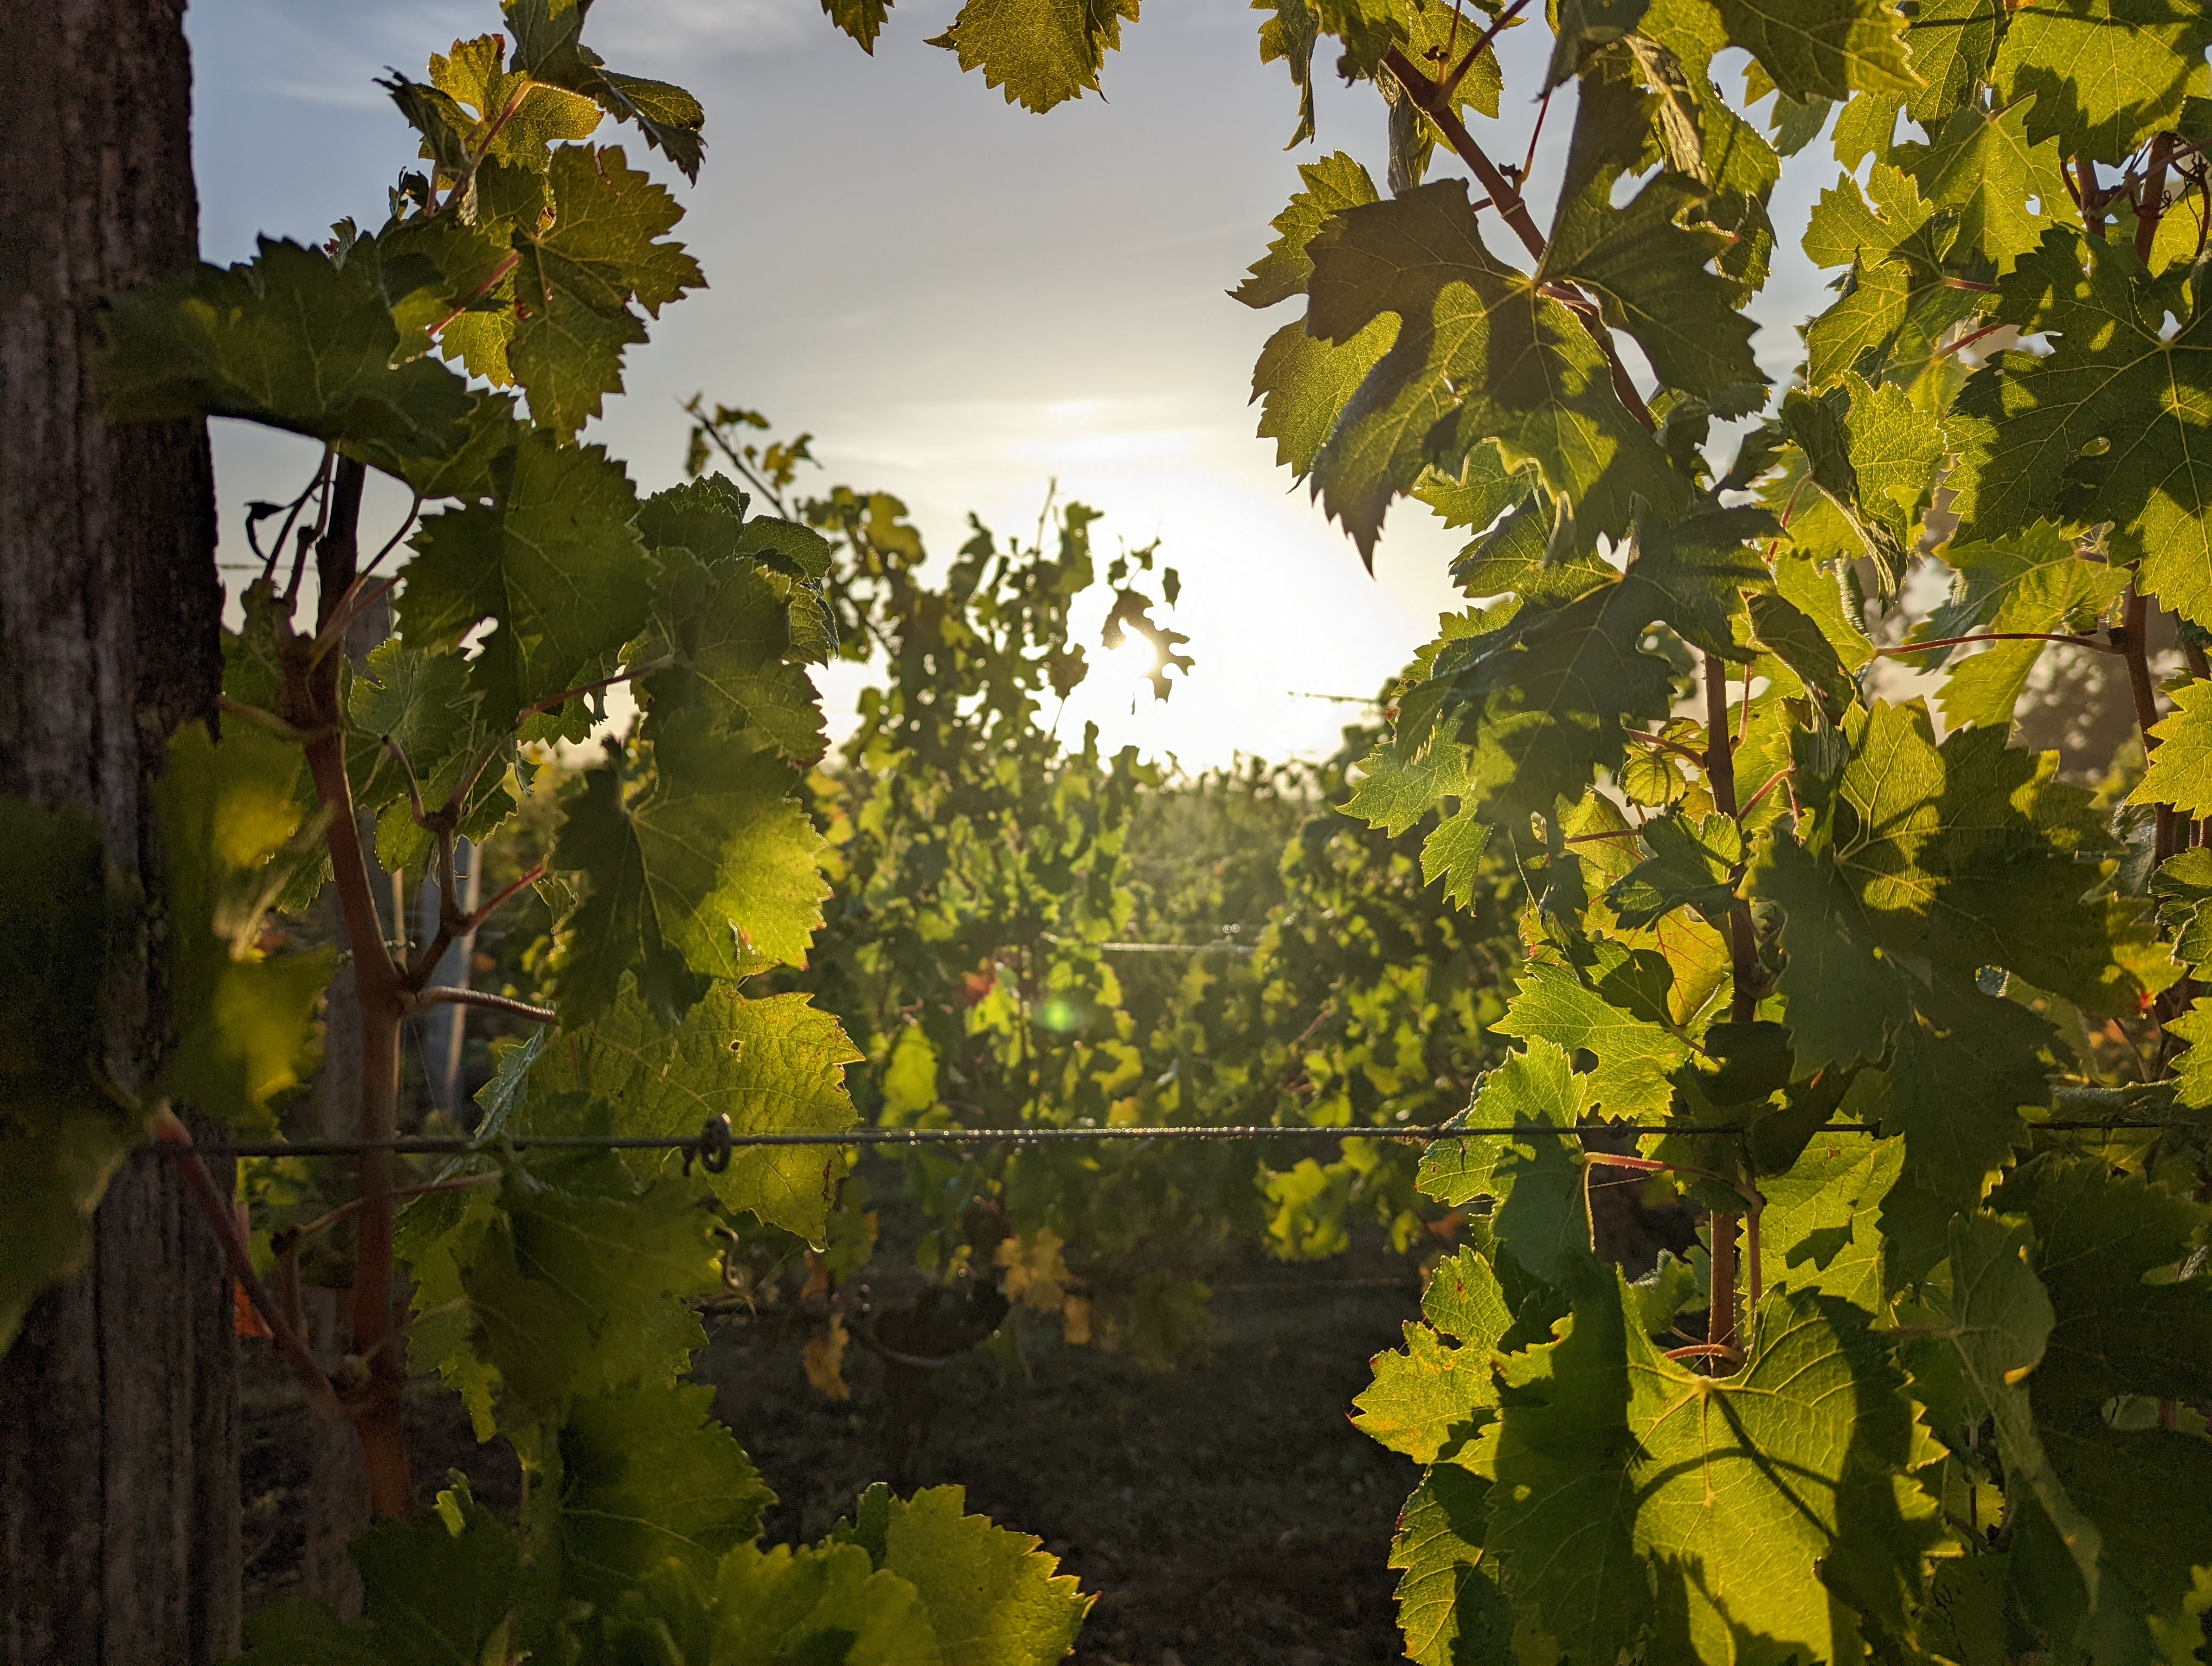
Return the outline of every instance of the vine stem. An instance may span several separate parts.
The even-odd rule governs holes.
[[[554,1024],[559,1020],[557,1012],[485,991],[452,987],[438,986],[422,990],[415,998],[417,1006],[446,1004],[470,1006],[523,1018],[542,1024]]]
[[[1449,105],[1449,96],[1398,48],[1392,47],[1383,61],[1406,96],[1425,114],[1487,192],[1502,217],[1540,266],[1548,246],[1515,184],[1485,153]],[[1546,285],[1583,320],[1609,364],[1615,392],[1646,430],[1656,431],[1656,423],[1626,369],[1595,304],[1571,284]]]
[[[1704,763],[1717,809],[1734,820],[1739,818],[1727,684],[1728,663],[1717,654],[1707,654],[1703,666],[1709,743]],[[1738,1349],[1736,1237],[1741,1218],[1734,1212],[1715,1210],[1710,1217],[1711,1265],[1708,1315],[1708,1343],[1728,1351]],[[1756,942],[1747,906],[1739,899],[1728,912],[1732,980],[1730,1019],[1740,1025],[1753,1021],[1756,1012],[1758,961]]]
[[[305,751],[319,799],[329,818],[325,836],[354,970],[362,1018],[362,1140],[366,1147],[358,1158],[356,1268],[350,1304],[351,1352],[366,1367],[355,1413],[372,1511],[385,1517],[405,1515],[413,1506],[413,1488],[401,1408],[405,1377],[404,1350],[387,1346],[393,1335],[393,1196],[397,1158],[388,1144],[396,1137],[401,1020],[409,1006],[404,973],[387,947],[349,779],[340,690],[340,656],[315,654],[316,641],[295,639],[288,645],[286,719],[312,734]],[[358,574],[358,518],[366,469],[354,459],[339,459],[331,495],[337,507],[317,553],[321,599],[317,637],[331,631]]]
[[[2160,720],[2154,682],[2148,663],[2149,600],[2132,582],[2126,594],[2122,625],[2108,630],[2113,649],[2124,654],[2128,671],[2132,702],[2146,757],[2160,744],[2152,730]],[[2180,820],[2170,806],[2157,806],[2154,859],[2161,863],[2172,856],[2179,847],[2175,830]]]
[[[235,1280],[264,1322],[277,1347],[298,1378],[308,1404],[319,1416],[342,1422],[346,1415],[331,1382],[317,1365],[286,1312],[272,1299],[253,1268],[232,1209],[218,1194],[185,1123],[163,1103],[152,1117],[152,1135],[172,1154],[194,1200],[221,1244]]]
[[[2090,636],[2060,633],[2029,632],[1987,632],[1926,640],[1875,649],[1876,657],[1903,657],[1917,653],[1989,642],[2019,641],[2038,641],[2085,648],[2100,653],[2118,654],[2124,651],[2119,647],[2101,642]]]

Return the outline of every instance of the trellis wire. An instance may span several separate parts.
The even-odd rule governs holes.
[[[1425,1143],[1456,1140],[1618,1134],[1724,1137],[1747,1133],[1750,1123],[1533,1125],[1490,1128],[1205,1125],[1086,1128],[858,1128],[838,1132],[721,1133],[711,1121],[708,1132],[685,1136],[524,1135],[483,1140],[464,1137],[400,1137],[381,1141],[319,1140],[213,1143],[187,1146],[147,1145],[142,1151],[233,1158],[338,1157],[386,1151],[402,1155],[491,1155],[505,1150],[661,1150],[702,1155],[713,1149],[809,1146],[915,1147],[1009,1143],[1017,1145],[1159,1140],[1210,1141],[1292,1139],[1373,1139]],[[2027,1125],[2031,1130],[2062,1132],[2118,1132],[2187,1126],[2170,1120],[2051,1120]],[[1875,1135],[1879,1129],[1858,1123],[1826,1122],[1815,1133]]]

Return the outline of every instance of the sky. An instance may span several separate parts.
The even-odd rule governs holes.
[[[1460,540],[1406,502],[1387,526],[1373,575],[1255,434],[1249,374],[1261,345],[1297,305],[1255,313],[1225,294],[1264,249],[1302,161],[1346,149],[1382,178],[1384,112],[1371,88],[1322,88],[1318,142],[1286,153],[1297,103],[1283,67],[1258,62],[1255,15],[1238,0],[1156,0],[1106,64],[1103,93],[1039,116],[1012,106],[926,40],[949,23],[957,0],[899,0],[872,58],[827,24],[817,0],[598,0],[585,35],[613,68],[684,84],[707,107],[708,160],[696,188],[650,157],[690,210],[679,228],[711,286],[668,309],[628,362],[627,391],[584,437],[605,443],[646,491],[680,480],[690,396],[765,410],[782,432],[810,431],[823,465],[800,489],[843,483],[896,493],[938,555],[950,556],[972,511],[1000,532],[1031,531],[1049,487],[1106,512],[1093,532],[1102,554],[1157,540],[1184,583],[1173,617],[1198,664],[1163,706],[1139,696],[1142,664],[1108,662],[1060,717],[1193,767],[1328,752],[1358,706],[1310,696],[1367,697],[1433,635],[1437,614],[1462,604],[1445,571]],[[341,216],[380,223],[388,185],[414,159],[412,136],[373,79],[392,65],[420,77],[428,53],[498,27],[495,0],[191,0],[202,253],[217,263],[249,258],[257,232],[315,240]],[[1781,240],[1754,345],[1771,374],[1795,362],[1795,325],[1819,307],[1821,280],[1796,248],[1813,198],[1834,172],[1818,143],[1788,167],[1772,210]],[[314,465],[312,442],[222,421],[214,424],[225,562],[246,561],[242,504],[293,496]],[[1498,161],[1520,158],[1528,140],[1545,35],[1528,27],[1507,33],[1504,109],[1476,134]],[[1572,107],[1547,117],[1529,195],[1546,218]],[[823,684],[834,733],[848,722],[857,674],[834,667]],[[405,496],[392,489],[372,499],[365,537],[396,526]],[[609,123],[593,138],[642,157],[641,139]],[[1724,58],[1717,76],[1732,90],[1741,72]],[[1441,149],[1431,179],[1459,169]]]

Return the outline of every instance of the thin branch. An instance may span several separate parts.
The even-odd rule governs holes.
[[[301,730],[276,714],[225,695],[218,695],[217,708],[222,714],[265,730],[295,744],[305,745],[317,738],[315,733]]]
[[[434,986],[420,991],[415,998],[417,1006],[447,1004],[480,1007],[549,1025],[557,1023],[559,1015],[553,1010],[483,991],[443,986]]]
[[[425,332],[432,338],[439,337],[443,331],[467,313],[475,303],[488,295],[497,285],[519,267],[520,257],[519,252],[509,252],[495,267],[491,275],[447,314]]]
[[[1704,768],[1709,763],[1707,752],[1662,737],[1635,730],[1626,731],[1625,739],[1641,742],[1685,757]]]
[[[1572,843],[1608,839],[1638,839],[1642,836],[1636,829],[1597,831],[1567,836],[1565,842]]]
[[[495,1172],[393,1189],[386,1196],[394,1202],[428,1195],[470,1189],[502,1181],[505,1175]],[[296,1251],[296,1243],[333,1227],[360,1209],[363,1200],[356,1198],[337,1207],[303,1226],[293,1229],[296,1238],[291,1248]]]
[[[517,714],[516,726],[533,715],[560,708],[568,701],[595,691],[653,674],[674,666],[676,659],[672,654],[561,693],[523,708]],[[512,738],[513,731],[487,740],[465,769],[453,793],[434,818],[434,821],[457,820],[483,769]]]
[[[2036,632],[1990,632],[1931,639],[1875,649],[1876,657],[1902,657],[1920,652],[1988,642],[2014,641],[2032,641],[2080,647],[2106,654],[2124,654],[2125,650],[2085,635]]]
[[[520,891],[543,878],[547,872],[546,864],[540,862],[476,909],[468,918],[467,931],[471,934],[478,929],[495,909]]]
[[[235,1280],[269,1329],[274,1341],[299,1380],[307,1402],[319,1416],[342,1422],[346,1415],[330,1380],[316,1365],[305,1343],[260,1281],[240,1237],[231,1209],[219,1195],[194,1146],[191,1132],[163,1102],[152,1118],[153,1137],[173,1155],[189,1189],[219,1242]]]
[[[1483,52],[1490,47],[1502,31],[1511,25],[1528,5],[1529,0],[1513,0],[1478,40],[1467,54],[1437,88],[1437,95],[1441,101],[1448,101]]]
[[[276,563],[283,556],[284,546],[307,499],[325,483],[334,451],[333,447],[326,444],[314,474],[301,492],[291,503],[285,520],[269,551],[264,554],[259,548],[252,521],[247,522],[248,542],[257,556],[262,556],[264,562],[260,581],[266,583],[272,580]]]
[[[1664,1357],[1672,1359],[1692,1358],[1715,1358],[1740,1362],[1743,1357],[1740,1350],[1730,1345],[1698,1343],[1667,1350]]]
[[[366,592],[361,589],[358,583],[349,586],[333,614],[319,631],[312,646],[308,663],[311,668],[318,665],[343,641],[346,633],[355,620],[386,597],[401,582],[398,576],[384,580]]]
[[[1945,274],[1939,281],[1941,286],[1957,290],[1979,294],[1998,294],[1998,286],[1992,284]]]
[[[1988,325],[1955,340],[1940,350],[1936,356],[1939,360],[1950,355],[1962,351],[1984,337],[2009,326],[2002,321]]]
[[[412,529],[419,514],[423,501],[420,489],[413,491],[410,508],[398,528],[356,578],[356,587],[374,573],[382,562]]]
[[[418,778],[403,747],[393,736],[387,734],[380,738],[383,745],[398,761],[405,776],[412,817],[418,826],[427,826],[428,819]]]
[[[1523,161],[1518,171],[1517,180],[1524,185],[1532,170],[1535,152],[1554,88],[1548,88],[1541,96]]]
[[[1794,773],[1794,766],[1782,769],[1755,793],[1743,806],[1740,813],[1747,816],[1776,787],[1791,777]]]

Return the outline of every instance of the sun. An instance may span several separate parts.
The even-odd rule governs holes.
[[[1137,632],[1126,632],[1121,643],[1113,648],[1102,648],[1095,654],[1093,677],[1102,690],[1117,696],[1126,690],[1131,696],[1150,692],[1148,679],[1158,670],[1161,661],[1158,648],[1150,639]]]

